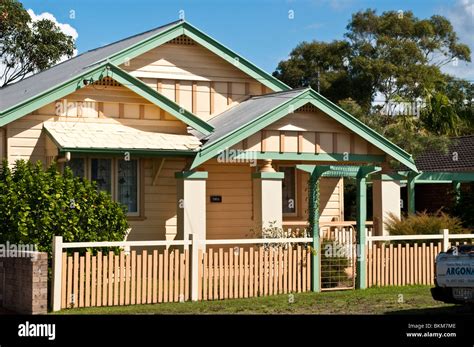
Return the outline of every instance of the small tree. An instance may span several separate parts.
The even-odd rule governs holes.
[[[41,251],[51,253],[52,242],[53,236],[63,236],[65,242],[98,241],[120,241],[124,239],[128,226],[124,207],[113,201],[108,193],[98,191],[95,184],[85,179],[74,177],[70,169],[66,168],[64,174],[60,173],[54,164],[44,171],[41,162],[34,164],[21,160],[16,162],[13,168],[9,168],[6,161],[0,169],[0,243],[33,244]]]

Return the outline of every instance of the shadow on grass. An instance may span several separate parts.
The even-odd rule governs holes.
[[[385,315],[396,315],[400,314],[404,315],[408,314],[409,315],[424,315],[428,314],[433,315],[474,315],[474,305],[448,305],[442,307],[422,308],[418,308],[401,310],[386,312]]]

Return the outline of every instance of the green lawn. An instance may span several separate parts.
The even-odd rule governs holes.
[[[470,308],[466,306],[450,305],[435,301],[431,298],[429,286],[407,286],[403,287],[393,287],[373,288],[362,290],[339,291],[318,293],[304,293],[289,295],[282,295],[245,299],[239,299],[215,301],[175,303],[123,306],[73,309],[60,311],[54,314],[390,314],[405,313],[416,314],[439,313],[468,314]]]

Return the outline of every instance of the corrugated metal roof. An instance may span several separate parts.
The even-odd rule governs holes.
[[[103,149],[154,150],[196,150],[200,147],[200,142],[195,136],[191,135],[170,134],[141,130],[123,125],[119,124],[67,122],[45,122],[43,127],[56,144],[62,149],[94,149],[98,150]]]
[[[163,31],[181,21],[176,21],[165,25],[124,39],[102,47],[88,51],[54,66],[50,68],[11,85],[0,88],[0,111],[4,111],[55,86],[59,85],[80,74],[91,68],[96,64],[121,51],[139,42]]]
[[[308,88],[300,88],[288,91],[278,92],[268,94],[260,96],[255,96],[248,99],[209,120],[208,123],[215,127],[215,131],[206,137],[201,137],[201,139],[206,141],[204,148],[245,125],[254,121],[264,114],[292,99]]]

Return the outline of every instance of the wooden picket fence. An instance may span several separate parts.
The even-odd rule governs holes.
[[[188,250],[154,250],[148,254],[147,249],[137,253],[136,251],[126,252],[122,251],[116,255],[113,251],[105,255],[98,251],[95,256],[88,252],[80,256],[78,252],[68,256],[66,252],[62,252],[61,308],[128,305],[138,304],[168,302],[175,302],[189,300],[190,259]]]
[[[226,249],[220,248],[215,250],[211,248],[205,252],[199,251],[199,269],[198,300],[212,300],[264,296],[296,292],[303,292],[311,290],[311,253],[309,248],[300,245],[296,246],[280,246],[248,248],[234,247]]]
[[[407,243],[401,244],[388,244],[372,245],[367,252],[367,286],[387,286],[392,285],[396,286],[411,285],[434,285],[435,260],[436,256],[443,250],[442,242],[432,243],[411,244]],[[448,248],[454,245],[466,244],[466,242],[449,242]]]
[[[434,283],[434,262],[435,258],[442,248],[442,242],[437,243],[405,244],[395,244],[385,245],[387,244],[373,245],[368,249],[367,256],[367,282],[368,287],[375,286],[387,286],[391,285],[398,286],[419,284],[430,285]]]

